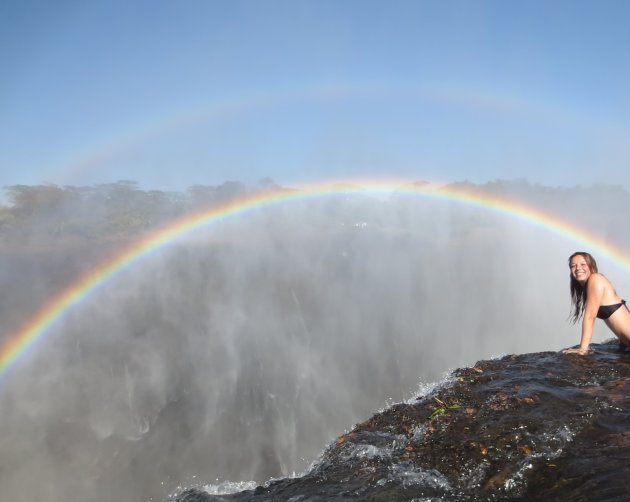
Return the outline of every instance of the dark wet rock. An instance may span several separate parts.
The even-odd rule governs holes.
[[[395,405],[358,425],[330,445],[312,469],[300,477],[274,480],[255,489],[227,495],[211,495],[201,488],[190,488],[172,496],[177,502],[242,501],[395,500],[490,501],[523,500],[630,500],[630,354],[620,352],[615,344],[593,345],[593,353],[586,357],[550,352],[508,356],[454,371],[448,381],[415,401]]]

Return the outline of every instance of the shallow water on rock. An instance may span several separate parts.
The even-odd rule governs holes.
[[[592,344],[593,353],[585,357],[552,352],[505,356],[499,359],[478,362],[475,366],[454,371],[448,381],[417,400],[395,405],[362,423],[329,445],[311,469],[300,477],[273,480],[263,485],[235,493],[219,493],[208,486],[183,489],[169,498],[176,502],[237,501],[286,501],[359,499],[380,500],[458,500],[470,501],[503,500],[627,500],[630,495],[630,354],[620,352],[616,344]]]

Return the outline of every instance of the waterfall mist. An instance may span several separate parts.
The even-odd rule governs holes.
[[[7,500],[163,500],[178,487],[229,480],[265,480],[304,471],[330,441],[387,404],[410,398],[422,384],[440,379],[448,370],[496,355],[558,349],[578,342],[578,330],[566,322],[569,311],[567,258],[576,244],[550,232],[499,213],[459,203],[406,197],[337,196],[265,207],[199,231],[143,258],[85,298],[0,383],[0,485]],[[36,269],[24,254],[4,252],[1,280],[7,299],[2,309],[6,325],[14,329],[18,321],[73,278],[73,274],[96,262],[97,250],[67,247],[60,251],[44,251]],[[603,270],[627,298],[630,285],[613,264],[600,261]]]

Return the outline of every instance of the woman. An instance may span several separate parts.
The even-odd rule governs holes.
[[[611,282],[603,275],[598,272],[596,261],[588,252],[576,252],[569,257],[570,275],[570,288],[573,311],[572,318],[573,324],[582,318],[582,324],[581,341],[579,347],[565,349],[564,353],[576,353],[582,355],[587,354],[592,337],[596,317],[604,320],[606,324],[619,339],[622,349],[630,345],[630,312],[625,304],[626,302],[618,296]]]

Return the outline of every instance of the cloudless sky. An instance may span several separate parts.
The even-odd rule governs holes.
[[[340,179],[395,178],[441,182],[469,180],[475,182],[520,178],[548,185],[589,185],[595,183],[630,186],[630,2],[623,0],[418,0],[414,1],[328,0],[3,0],[0,4],[0,185],[48,183],[82,185],[134,179],[145,189],[182,190],[193,184],[219,184],[230,179],[252,184],[265,177],[284,185]]]

